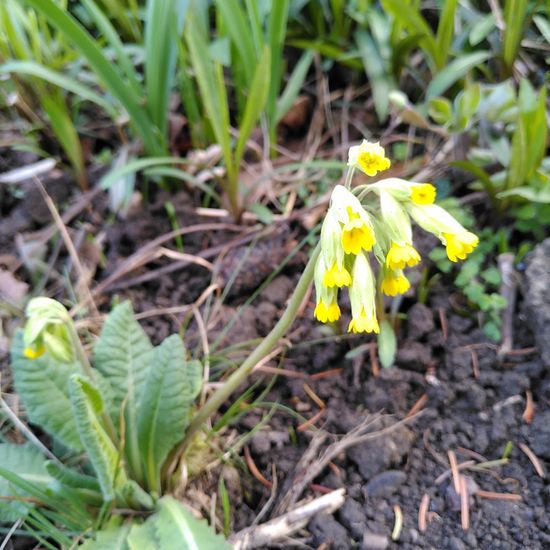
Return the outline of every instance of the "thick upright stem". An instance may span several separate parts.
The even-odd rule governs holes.
[[[313,280],[315,265],[320,252],[319,244],[315,249],[298,283],[283,315],[271,331],[232,375],[226,380],[224,384],[215,391],[194,417],[187,430],[185,438],[177,449],[174,457],[178,457],[184,451],[196,432],[202,427],[204,423],[246,379],[258,363],[272,350],[279,340],[287,331],[295,319],[299,308],[310,285]]]

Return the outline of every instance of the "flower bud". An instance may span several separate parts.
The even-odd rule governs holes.
[[[323,264],[325,268],[323,279],[323,285],[330,288],[337,287],[348,286],[351,282],[351,277],[344,265],[345,252],[342,246],[342,229],[335,212],[332,208],[329,208],[321,229],[321,254],[323,258]]]
[[[349,291],[352,310],[352,318],[349,324],[348,331],[356,333],[363,332],[370,332],[379,333],[379,327],[376,315],[375,293],[376,291],[374,277],[368,260],[364,253],[360,253],[355,259],[352,274],[352,283]]]
[[[27,307],[26,312],[28,319],[24,329],[23,340],[25,345],[24,354],[28,359],[35,359],[47,352],[58,361],[66,363],[72,362],[74,358],[74,352],[69,329],[72,320],[64,306],[55,300],[44,297],[31,299]]]

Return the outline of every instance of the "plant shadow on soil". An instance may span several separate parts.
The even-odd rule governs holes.
[[[299,538],[308,548],[318,548],[325,542],[328,548],[430,548],[456,550],[466,548],[501,549],[550,547],[550,487],[517,445],[524,442],[547,468],[550,461],[550,381],[537,354],[515,355],[499,361],[496,351],[476,326],[475,319],[454,314],[448,298],[453,289],[441,283],[430,292],[426,306],[406,298],[401,309],[409,316],[399,327],[399,349],[395,366],[373,375],[368,352],[351,360],[344,357],[354,347],[373,340],[368,336],[344,337],[345,325],[336,328],[332,337],[320,343],[309,343],[327,336],[327,331],[313,320],[313,297],[287,336],[291,343],[282,366],[303,376],[339,368],[339,372],[325,379],[279,376],[263,401],[284,403],[310,418],[318,409],[304,389],[305,381],[326,405],[327,413],[316,425],[334,434],[345,434],[371,413],[382,411],[390,416],[384,422],[402,419],[424,393],[427,397],[423,413],[408,426],[379,439],[350,448],[315,480],[316,488],[346,488],[346,504],[332,516],[315,517]],[[119,263],[152,239],[171,230],[163,205],[167,197],[159,193],[155,200],[125,220],[101,228],[106,199],[99,197],[84,217],[96,230],[106,230],[107,269],[97,275],[97,283],[106,278]],[[280,488],[295,475],[295,466],[309,444],[312,431],[289,435],[299,422],[281,410],[249,441],[253,461],[268,480],[275,463]],[[136,313],[193,302],[211,282],[211,274],[201,267],[189,266],[128,288],[112,286],[101,309],[106,310],[112,296],[132,299]],[[265,336],[280,316],[301,272],[300,256],[262,291],[252,305],[246,308],[225,339],[232,343]],[[494,492],[520,494],[522,501],[470,497],[470,526],[466,532],[461,528],[460,501],[450,476],[436,484],[436,479],[449,469],[447,451],[454,451],[460,463],[472,459],[471,450],[490,460],[500,459],[509,440],[513,445],[508,463],[499,467],[464,471],[471,487]],[[223,325],[250,294],[283,258],[272,251],[285,248],[291,232],[287,231],[274,242],[259,245],[243,263],[235,288],[223,307]],[[242,501],[232,501],[234,531],[249,525],[271,494],[247,472],[240,480]],[[39,228],[43,222],[29,216],[29,204],[17,203],[3,221],[2,245],[11,254],[15,232]],[[180,328],[181,316],[144,319],[143,324],[155,344]],[[230,241],[234,236],[223,232],[185,235],[185,252],[192,253]],[[515,322],[515,348],[530,348],[533,338],[521,308]],[[201,222],[185,208],[194,202],[185,192],[172,197],[181,225]],[[418,525],[419,505],[424,494],[430,495],[427,529],[421,534]],[[251,412],[240,419],[236,429],[243,433],[257,425],[263,413]],[[395,505],[401,506],[403,525],[398,543],[391,540]],[[532,392],[536,408],[531,424],[523,421],[527,390]],[[448,319],[448,338],[444,339],[437,312],[442,307]],[[191,326],[185,338],[191,343],[197,339]],[[229,251],[238,258],[246,248]],[[343,306],[343,317],[349,316],[349,306]],[[320,494],[308,488],[303,496]],[[148,266],[130,277],[150,270]]]

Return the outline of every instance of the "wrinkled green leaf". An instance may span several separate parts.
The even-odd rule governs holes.
[[[74,374],[69,381],[69,392],[71,400],[73,414],[76,422],[81,440],[90,461],[95,471],[105,500],[112,501],[115,496],[115,489],[125,481],[126,477],[120,461],[119,454],[114,444],[102,426],[101,415],[105,406],[98,390],[84,377]]]
[[[153,361],[153,348],[147,335],[140,325],[135,319],[130,301],[127,301],[116,306],[109,315],[103,326],[100,337],[94,348],[95,364],[97,368],[110,383],[112,394],[112,406],[109,412],[115,425],[118,426],[123,406],[126,431],[125,437],[126,445],[126,450],[130,465],[138,480],[142,480],[141,458],[139,454],[137,428],[137,408],[144,384]]]
[[[194,399],[200,390],[202,367],[198,361],[186,361],[184,346],[179,336],[171,335],[159,347],[155,348],[154,367],[150,370],[139,406],[138,419],[138,434],[139,445],[150,489],[160,492],[160,469],[170,450],[184,437]]]
[[[75,421],[72,414],[69,396],[68,383],[70,376],[82,371],[78,363],[62,364],[50,357],[47,353],[36,359],[30,360],[23,355],[23,334],[20,330],[14,339],[11,352],[11,366],[13,374],[15,388],[23,403],[30,421],[43,429],[68,447],[79,452],[83,450]]]
[[[130,528],[129,524],[118,527],[112,527],[98,532],[94,539],[89,539],[77,548],[83,550],[130,550],[127,542],[127,538]]]

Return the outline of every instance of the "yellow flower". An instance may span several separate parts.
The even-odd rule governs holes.
[[[349,286],[352,280],[350,274],[347,270],[343,265],[338,265],[338,262],[334,262],[331,267],[326,270],[324,274],[323,281],[324,286],[329,288],[336,287]]]
[[[425,205],[434,203],[436,196],[436,188],[431,184],[428,183],[414,184],[414,182],[411,186],[411,201],[416,204]]]
[[[386,267],[395,270],[400,270],[407,266],[412,267],[420,262],[421,259],[419,254],[415,248],[411,244],[407,243],[401,245],[393,242],[386,256]]]
[[[353,167],[359,167],[363,172],[369,176],[374,176],[379,172],[383,171],[390,168],[391,162],[385,155],[384,148],[378,143],[373,143],[363,140],[361,144],[350,148],[348,155],[348,166]]]
[[[329,211],[339,223],[340,239],[340,246],[345,253],[357,255],[363,249],[366,251],[370,251],[375,243],[375,238],[371,219],[356,196],[342,185],[337,185],[334,189],[331,195],[331,205]],[[331,261],[327,261],[327,265],[331,265]]]
[[[45,352],[45,346],[40,344],[37,348],[31,346],[24,348],[23,353],[24,356],[29,359],[33,360],[38,358],[44,354]]]
[[[317,303],[314,311],[314,315],[316,319],[323,323],[334,322],[340,318],[341,312],[339,307],[336,301],[331,302],[327,304],[322,297]]]
[[[367,251],[371,250],[376,241],[374,235],[372,228],[366,224],[359,214],[353,212],[352,208],[348,207],[349,220],[344,225],[342,233],[342,245],[346,254],[352,254],[356,255],[360,253],[361,249]]]
[[[320,254],[315,266],[314,279],[317,301],[314,313],[314,317],[323,323],[336,321],[340,316],[340,309],[337,303],[337,298],[338,292],[336,288],[328,288],[324,283],[324,279],[326,271],[323,256]]]
[[[378,322],[375,316],[371,314],[369,316],[363,308],[358,316],[351,319],[348,328],[348,332],[358,333],[365,332],[370,333],[374,333],[378,334],[380,331]]]
[[[348,331],[356,333],[361,332],[379,332],[379,327],[376,315],[375,293],[376,291],[374,279],[368,259],[364,253],[359,253],[355,259],[352,276],[352,283],[349,292],[352,311],[352,318],[348,327]]]
[[[400,270],[396,271],[386,271],[385,269],[384,277],[381,284],[381,290],[385,295],[390,296],[395,296],[399,294],[405,294],[410,287],[410,282],[403,274]]]
[[[464,260],[468,254],[470,254],[479,242],[479,238],[474,234],[468,231],[464,231],[456,234],[444,233],[441,236],[446,246],[447,257],[453,262],[457,262],[459,259]]]
[[[450,214],[444,209],[436,205],[418,205],[409,203],[407,209],[413,218],[423,229],[436,235],[446,247],[447,255],[450,260],[454,262],[465,259],[468,254],[472,252],[479,242],[478,236],[468,231]]]

